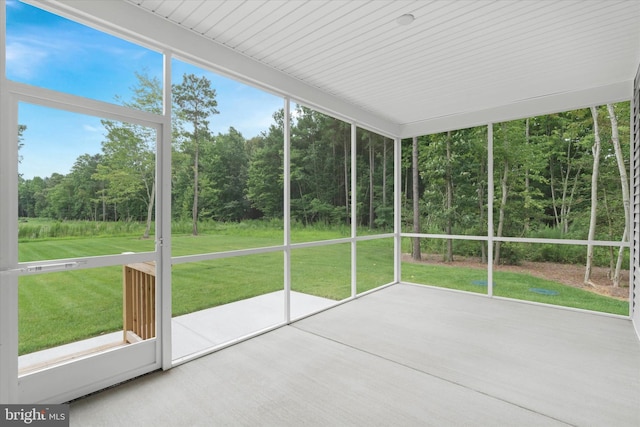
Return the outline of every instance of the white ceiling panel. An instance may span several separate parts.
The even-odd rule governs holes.
[[[400,127],[423,122],[431,123],[438,118],[467,115],[475,111],[508,111],[508,106],[534,99],[558,99],[558,95],[591,91],[601,96],[603,87],[629,87],[640,62],[640,1],[636,0],[433,0],[366,1],[362,0],[225,0],[122,0],[109,2],[110,8],[135,7],[155,25],[163,21],[174,34],[191,33],[214,45],[224,46],[265,67],[330,96]],[[414,14],[415,20],[410,25],[400,26],[395,19],[406,13]],[[61,0],[66,9],[90,9],[78,1]],[[92,7],[97,19],[107,19],[106,8]],[[140,33],[148,37],[153,31],[140,22]],[[589,100],[584,96],[573,96],[574,100]],[[621,98],[620,90],[610,98]]]

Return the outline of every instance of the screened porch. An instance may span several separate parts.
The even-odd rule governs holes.
[[[635,1],[500,2],[416,1],[355,2],[125,0],[108,2],[2,0],[3,50],[0,114],[0,403],[70,403],[72,425],[152,425],[170,421],[177,425],[637,425],[640,420],[640,266],[640,94],[640,4]],[[145,273],[136,280],[127,268],[136,265]]]

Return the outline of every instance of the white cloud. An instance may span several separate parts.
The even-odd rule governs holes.
[[[36,76],[46,62],[49,56],[49,52],[41,47],[25,44],[21,42],[9,42],[6,46],[6,65],[9,75],[24,79],[30,79]]]
[[[8,75],[17,78],[26,80],[46,75],[50,68],[68,67],[76,67],[84,63],[90,52],[105,52],[111,54],[118,51],[118,48],[106,50],[96,41],[73,29],[56,28],[54,38],[51,33],[53,29],[30,25],[22,28],[18,31],[8,29],[6,51],[6,64]]]
[[[44,75],[52,64],[54,60],[60,63],[68,63],[67,59],[72,56],[79,56],[78,51],[83,50],[82,43],[75,40],[78,38],[71,34],[66,34],[57,31],[55,37],[51,37],[41,28],[26,25],[21,32],[9,31],[7,35],[6,56],[7,60],[6,64],[8,75],[24,79],[29,79]]]
[[[102,132],[104,129],[101,127],[99,127],[87,124],[83,124],[83,129],[89,132],[95,132],[93,133]]]

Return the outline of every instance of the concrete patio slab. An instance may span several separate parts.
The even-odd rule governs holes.
[[[206,426],[214,425],[279,426],[390,426],[598,426],[635,427],[640,424],[640,369],[640,344],[629,319],[535,305],[413,285],[394,285],[166,371],[154,373],[71,403],[71,426],[142,426],[173,425]]]
[[[177,359],[217,346],[284,322],[285,318],[284,305],[284,290],[270,293],[172,318],[172,359]],[[28,354],[19,357],[19,371],[25,373],[118,347],[124,345],[122,331],[118,331]],[[324,309],[336,304],[336,301],[291,291],[291,318],[295,319]]]
[[[172,322],[172,356],[174,360],[199,352],[251,334],[285,322],[284,291],[278,291],[223,305],[210,309],[199,311],[174,318]],[[291,291],[291,318],[295,319],[327,308],[336,304],[336,301]]]

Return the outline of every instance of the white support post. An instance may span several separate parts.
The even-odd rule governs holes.
[[[488,200],[487,207],[488,211],[487,216],[487,289],[488,296],[493,297],[493,256],[494,234],[493,202],[494,198],[494,172],[493,149],[493,123],[489,123],[487,126],[488,132],[487,159],[488,163],[487,168],[488,172],[487,183],[488,189],[487,194]]]
[[[394,283],[400,283],[401,279],[401,257],[402,253],[401,238],[401,139],[396,137],[394,140],[394,194],[393,204],[394,202]]]
[[[18,174],[17,161],[18,157],[17,140],[17,106],[15,101],[10,98],[6,77],[5,57],[6,39],[6,6],[5,1],[0,0],[0,58],[0,98],[0,219],[0,288],[0,402],[7,403],[16,403],[18,379],[18,279],[16,275],[5,271],[16,267],[18,261],[17,240],[18,209],[17,204],[17,180]]]
[[[284,203],[283,209],[284,215],[284,313],[284,321],[289,324],[291,320],[291,238],[290,205],[291,194],[290,193],[290,160],[291,138],[291,116],[290,107],[291,102],[289,98],[285,96],[284,101],[284,121],[283,125],[284,137],[284,151],[283,166],[284,182],[283,189],[284,193],[283,197]]]
[[[357,158],[355,154],[357,149],[357,126],[355,123],[351,123],[351,168],[350,179],[351,185],[350,196],[351,236],[351,297],[355,297],[357,293],[357,244],[356,240],[357,230],[357,210],[356,179]]]
[[[11,323],[10,307],[11,303],[11,296],[9,291],[12,286],[9,276],[1,272],[13,268],[9,252],[9,227],[6,221],[0,221],[0,402],[9,402],[10,389],[9,382],[14,381],[10,361],[10,351],[9,347]],[[7,109],[7,100],[5,60],[0,60],[0,219],[10,214],[7,209],[9,204],[7,190],[8,185],[6,173],[8,160],[11,156],[8,152],[8,144],[4,142],[8,139],[8,121],[6,115]],[[0,56],[5,59],[6,36],[6,5],[4,0],[0,0]]]
[[[637,117],[640,101],[640,89],[638,86],[640,82],[640,67],[636,76],[633,90],[634,93],[630,102],[630,142],[629,183],[630,187],[629,192],[630,196],[629,211],[628,237],[629,247],[629,317],[634,318],[635,313],[638,309],[634,300],[635,294],[640,293],[640,289],[635,289],[636,283],[635,279],[640,275],[640,266],[635,262],[639,257],[640,245],[638,241],[639,234],[636,209],[640,190],[640,157],[639,134],[640,118]]]
[[[169,369],[172,365],[172,322],[171,239],[171,165],[172,148],[171,109],[172,105],[171,98],[171,65],[172,57],[171,52],[165,52],[163,60],[163,116],[164,120],[158,140],[159,145],[156,150],[157,155],[156,164],[156,186],[158,190],[156,194],[156,241],[157,261],[156,270],[157,282],[156,282],[159,307],[156,311],[158,318],[162,370]]]

